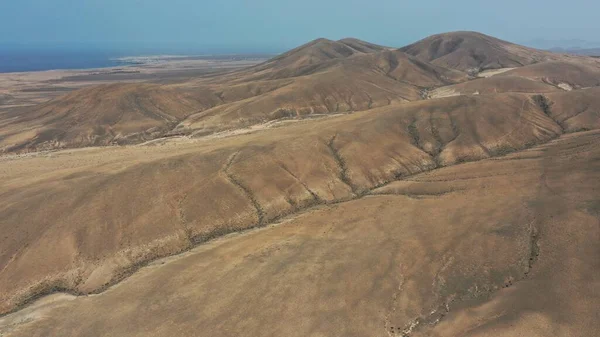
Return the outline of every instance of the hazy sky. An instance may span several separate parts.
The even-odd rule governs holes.
[[[335,39],[351,36],[390,46],[401,46],[431,34],[457,30],[474,30],[517,42],[529,41],[536,38],[600,40],[600,0],[503,0],[497,1],[475,0],[423,0],[413,1],[391,0],[177,0],[0,0],[0,45],[90,46],[109,47],[132,50],[138,48],[155,49],[252,52],[285,50],[319,37]]]

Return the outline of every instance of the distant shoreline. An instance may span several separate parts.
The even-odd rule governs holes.
[[[52,71],[63,71],[103,69],[160,64],[167,62],[180,61],[213,61],[217,60],[228,61],[252,61],[261,60],[275,56],[272,54],[225,54],[221,55],[217,54],[213,55],[150,55],[126,56],[105,54],[69,52],[38,53],[30,52],[0,52],[0,74]]]

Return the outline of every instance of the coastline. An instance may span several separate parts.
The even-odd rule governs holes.
[[[11,72],[0,73],[0,115],[10,110],[44,103],[56,97],[87,86],[100,84],[145,82],[162,83],[174,83],[217,72],[234,70],[255,65],[266,60],[268,55],[253,55],[178,56],[170,55],[156,55],[154,56],[130,56],[123,59],[130,63],[115,66],[74,69],[54,69],[35,71]]]

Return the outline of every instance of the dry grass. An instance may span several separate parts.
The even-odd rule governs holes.
[[[164,145],[66,151],[31,157],[8,159],[0,163],[2,173],[0,223],[3,232],[0,281],[6,311],[34,294],[47,292],[56,288],[82,292],[93,292],[117,281],[141,263],[155,258],[180,252],[215,235],[260,226],[318,203],[330,203],[352,199],[388,182],[439,167],[501,155],[548,141],[559,136],[563,130],[551,116],[568,116],[574,113],[565,106],[558,111],[559,102],[581,92],[575,91],[548,98],[554,102],[550,112],[529,96],[514,94],[471,97],[460,96],[393,106],[333,118],[303,122],[255,133],[195,142],[171,143]],[[586,128],[594,129],[598,119],[589,121]],[[27,224],[27,228],[15,227],[15,223]],[[594,98],[596,90],[586,91]]]
[[[598,232],[596,208],[586,207],[598,203],[598,132],[569,136],[538,148],[497,160],[488,160],[440,169],[380,188],[374,192],[400,195],[372,196],[307,211],[276,226],[212,241],[178,257],[157,261],[101,295],[89,297],[57,299],[50,303],[5,317],[0,322],[10,336],[87,335],[171,336],[178,333],[212,336],[266,335],[403,336],[498,336],[545,336],[559,332],[563,336],[593,335],[600,325],[593,315],[598,299],[596,264]]]

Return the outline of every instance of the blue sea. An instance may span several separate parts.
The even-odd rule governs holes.
[[[269,58],[280,52],[253,50],[242,51],[235,48],[216,49],[193,47],[188,48],[162,47],[120,47],[116,48],[86,45],[80,46],[67,46],[63,45],[51,46],[45,44],[38,46],[11,44],[0,44],[0,73],[77,69],[87,69],[134,65],[141,62],[134,57],[149,57],[154,58],[164,56],[190,57],[194,59],[213,59],[238,57],[242,59],[263,58]]]
[[[61,69],[79,69],[100,68],[117,66],[126,64],[116,59],[123,56],[122,54],[97,51],[47,51],[25,50],[12,50],[0,49],[0,73],[38,71]]]

